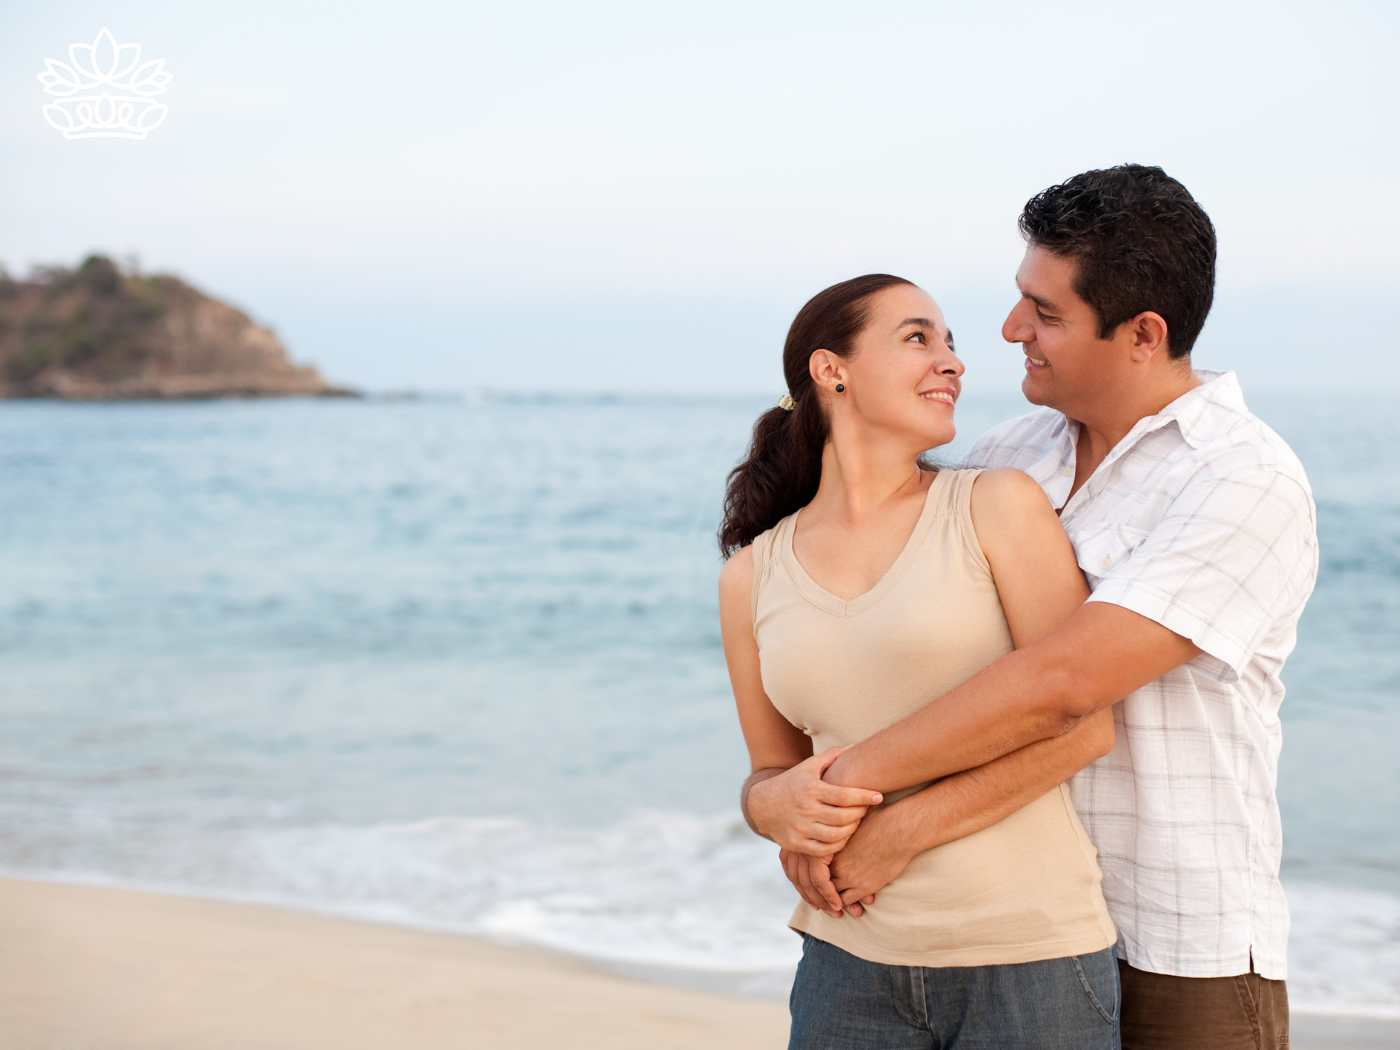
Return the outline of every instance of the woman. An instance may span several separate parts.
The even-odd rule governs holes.
[[[783,354],[788,394],[757,421],[748,458],[730,474],[719,540],[727,560],[719,581],[725,657],[753,770],[741,804],[753,829],[780,844],[783,867],[801,895],[788,925],[803,938],[803,954],[791,989],[791,1048],[1117,1048],[1118,972],[1097,857],[1060,781],[1113,746],[1112,711],[1100,711],[1033,756],[1054,774],[1033,799],[1007,788],[993,804],[962,813],[949,800],[986,790],[991,766],[885,794],[827,784],[820,775],[840,751],[906,716],[1011,650],[1046,635],[1088,595],[1067,539],[1039,486],[1018,471],[943,470],[921,460],[924,450],[951,442],[963,368],[937,303],[902,277],[867,275],[828,288],[806,303],[791,325]]]

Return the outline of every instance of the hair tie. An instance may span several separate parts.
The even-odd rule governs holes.
[[[796,407],[796,403],[789,393],[785,392],[777,402],[778,406],[787,411],[791,411]]]

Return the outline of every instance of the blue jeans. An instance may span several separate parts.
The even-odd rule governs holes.
[[[804,932],[803,947],[788,1004],[792,1019],[788,1050],[1119,1050],[1120,975],[1113,946],[1091,954],[1024,963],[962,967],[929,967],[883,964],[866,960]]]

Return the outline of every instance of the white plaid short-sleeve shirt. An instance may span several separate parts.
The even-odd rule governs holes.
[[[1057,509],[1096,600],[1133,610],[1194,641],[1203,654],[1129,695],[1114,708],[1117,736],[1112,752],[1079,772],[1070,782],[1072,798],[1099,853],[1105,897],[1120,934],[1118,954],[1137,969],[1192,978],[1248,973],[1285,979],[1289,912],[1280,879],[1282,832],[1276,793],[1284,661],[1295,646],[1297,623],[1317,577],[1316,510],[1304,468],[1283,439],[1248,411],[1235,373],[1196,371],[1202,383],[1133,427],[1070,500],[1079,425],[1053,409],[1041,409],[1000,425],[979,440],[967,458],[969,466],[1018,467],[1037,481]]]

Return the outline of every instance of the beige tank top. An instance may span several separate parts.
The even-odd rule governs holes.
[[[870,590],[847,601],[823,589],[806,572],[792,551],[795,511],[754,539],[753,613],[763,688],[785,718],[813,737],[814,752],[858,742],[925,705],[1013,649],[1013,643],[988,564],[974,533],[969,498],[977,470],[941,470],[931,482],[913,532],[892,565]],[[835,918],[800,899],[787,924],[870,961],[905,965],[954,966],[1018,963],[1099,951],[1115,942],[1116,932],[1103,899],[1097,853],[1072,806],[1067,785],[1062,784],[991,827],[919,854],[862,915]],[[884,793],[887,806],[932,782]]]

